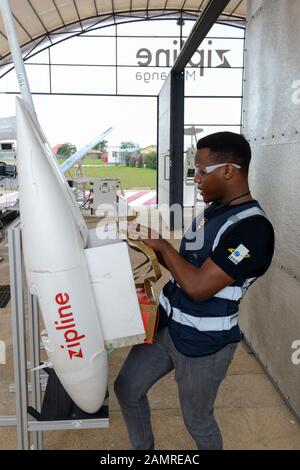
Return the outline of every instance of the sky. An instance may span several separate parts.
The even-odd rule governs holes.
[[[76,145],[78,150],[109,127],[113,127],[112,131],[106,138],[109,146],[119,146],[122,141],[134,141],[142,148],[156,143],[156,98],[94,97],[84,96],[80,97],[66,96],[41,96],[33,95],[34,104],[39,121],[51,146],[61,143],[70,142]],[[15,115],[15,98],[11,95],[0,95],[0,117]]]

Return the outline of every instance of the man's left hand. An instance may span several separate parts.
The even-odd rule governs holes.
[[[154,230],[145,226],[138,224],[132,223],[128,225],[128,238],[134,240],[138,240],[142,241],[150,247],[155,251],[159,251],[162,247],[163,241],[161,234]]]

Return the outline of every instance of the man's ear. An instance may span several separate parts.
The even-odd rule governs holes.
[[[231,165],[226,165],[224,168],[224,172],[223,174],[225,179],[228,180],[231,178],[232,178],[233,174],[233,169]]]

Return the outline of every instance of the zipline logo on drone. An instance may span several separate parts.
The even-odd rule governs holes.
[[[58,306],[58,315],[59,321],[54,322],[56,330],[63,332],[64,342],[60,347],[63,349],[67,348],[68,353],[71,360],[75,357],[79,358],[83,358],[83,353],[81,347],[81,341],[86,337],[84,334],[80,335],[78,334],[75,320],[72,308],[69,302],[70,298],[67,292],[63,293],[58,293],[55,297],[55,301]]]

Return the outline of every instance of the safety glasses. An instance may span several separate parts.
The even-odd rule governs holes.
[[[204,176],[209,174],[213,172],[217,169],[227,165],[231,165],[236,168],[241,170],[241,166],[237,164],[228,162],[226,163],[219,164],[207,166],[202,168],[196,167],[195,170],[195,176]]]

